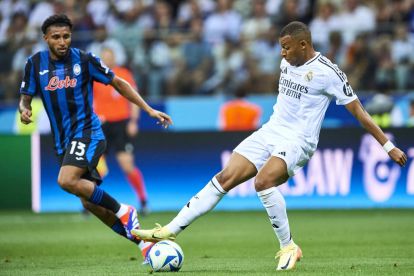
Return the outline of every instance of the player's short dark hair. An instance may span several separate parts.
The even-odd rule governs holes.
[[[301,22],[297,21],[293,21],[283,27],[280,33],[279,37],[283,37],[289,35],[295,38],[299,38],[304,39],[309,42],[311,43],[312,39],[311,38],[311,33],[307,25]]]
[[[43,34],[46,34],[48,28],[53,25],[54,26],[68,26],[72,31],[72,25],[73,27],[71,20],[64,14],[56,14],[47,18],[43,23],[41,27]]]

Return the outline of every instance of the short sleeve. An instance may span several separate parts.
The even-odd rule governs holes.
[[[88,55],[89,67],[89,72],[91,76],[92,79],[102,83],[106,85],[110,83],[113,79],[114,78],[114,74],[112,70],[107,67],[100,59],[90,52]]]
[[[332,67],[327,70],[328,74],[327,82],[327,86],[326,90],[328,94],[334,96],[336,99],[336,105],[345,105],[357,99],[357,95],[354,92],[348,81],[346,76],[337,66],[332,64]]]
[[[32,60],[29,58],[26,62],[25,68],[24,71],[24,75],[20,88],[20,94],[24,94],[28,95],[33,96],[36,94],[36,85],[34,68]]]

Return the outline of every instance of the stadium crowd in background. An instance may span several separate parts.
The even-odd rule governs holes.
[[[47,47],[39,38],[40,25],[44,18],[56,13],[66,13],[74,23],[73,47],[91,51],[98,55],[102,47],[112,48],[117,54],[117,64],[131,69],[142,93],[150,99],[156,100],[171,95],[209,95],[214,94],[233,95],[235,89],[242,82],[249,94],[274,93],[280,59],[280,48],[277,39],[281,26],[293,20],[299,20],[310,25],[316,49],[343,68],[352,86],[359,91],[376,91],[378,87],[385,87],[392,93],[414,89],[414,79],[410,77],[414,70],[414,5],[412,0],[254,0],[169,0],[52,0],[46,1],[12,0],[1,0],[0,8],[0,103],[16,102],[18,95],[15,88],[21,80],[24,63],[28,56]]]

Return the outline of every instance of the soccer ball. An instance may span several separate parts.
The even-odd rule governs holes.
[[[151,267],[154,272],[159,272],[178,271],[182,266],[184,258],[183,252],[181,248],[177,243],[167,240],[163,240],[153,245],[148,254],[149,263]]]

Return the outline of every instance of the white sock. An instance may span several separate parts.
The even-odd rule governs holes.
[[[119,218],[121,218],[128,210],[128,206],[124,204],[121,203],[120,205],[120,209],[118,211],[115,215]]]
[[[190,200],[181,210],[178,214],[167,226],[170,231],[176,234],[178,234],[188,226],[196,219],[214,208],[221,199],[227,192],[223,189],[215,177],[205,186],[205,187],[192,198]]]
[[[268,189],[258,192],[257,193],[262,203],[266,210],[275,233],[279,240],[281,248],[286,246],[292,241],[291,237],[289,224],[287,215],[286,210],[286,204],[283,196],[276,187],[273,187]]]

